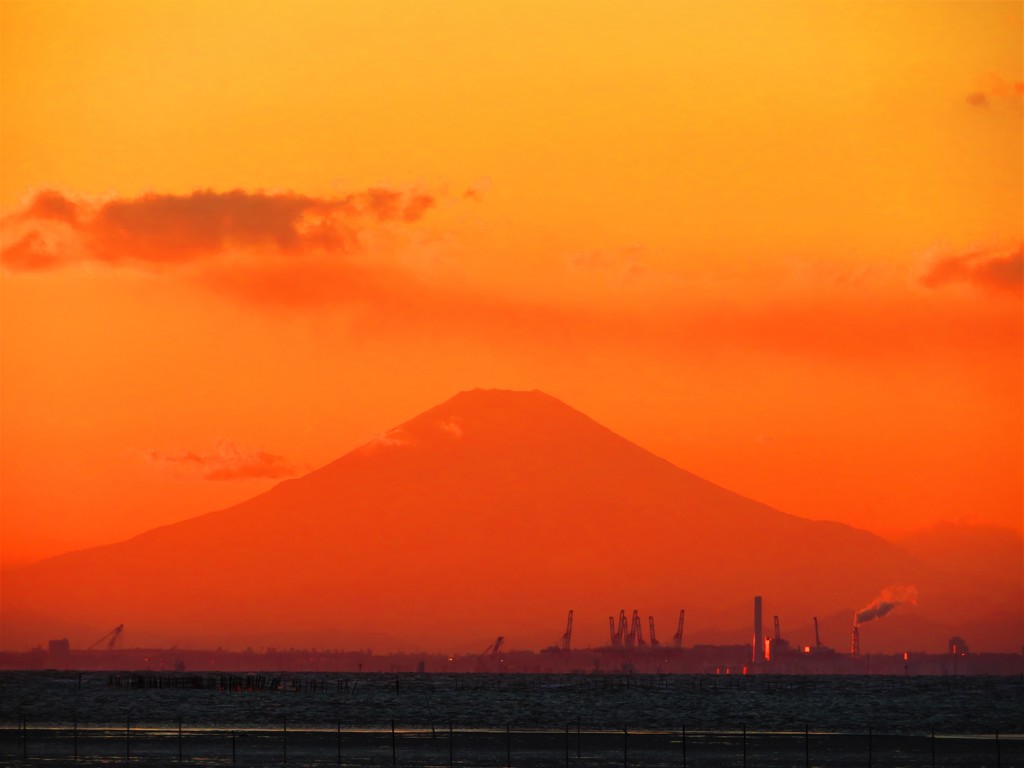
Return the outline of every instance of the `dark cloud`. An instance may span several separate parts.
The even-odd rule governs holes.
[[[0,261],[10,269],[48,269],[79,259],[118,263],[133,262],[167,264],[195,261],[233,249],[270,250],[285,254],[311,250],[342,253],[356,249],[360,230],[372,222],[417,222],[435,202],[431,195],[376,188],[333,199],[286,193],[199,190],[187,195],[149,194],[133,198],[119,198],[91,204],[73,201],[53,190],[39,193],[28,205],[3,220],[5,235]]]
[[[252,479],[280,479],[298,474],[298,469],[281,456],[262,451],[244,451],[228,440],[218,444],[214,452],[205,454],[188,451],[168,454],[157,451],[149,452],[149,459],[154,462],[175,467],[197,474],[204,479],[216,481]]]
[[[970,106],[982,108],[1010,100],[1019,100],[1024,94],[1024,81],[1018,80],[1009,80],[997,75],[992,75],[987,78],[987,82],[980,88],[967,94],[966,101]]]
[[[39,231],[29,231],[10,244],[4,244],[2,251],[2,263],[10,269],[21,271],[44,271],[60,265],[62,259]]]
[[[966,98],[967,103],[973,106],[980,107],[988,106],[988,98],[984,92],[980,91],[976,91],[967,95]]]
[[[953,283],[965,283],[996,292],[1007,292],[1019,295],[1024,284],[1024,247],[1020,247],[1014,251],[1001,253],[985,251],[947,257],[934,262],[921,279],[922,284],[931,288],[936,288]]]

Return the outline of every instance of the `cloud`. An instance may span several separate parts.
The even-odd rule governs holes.
[[[461,420],[457,417],[454,416],[444,421],[438,422],[438,426],[440,430],[455,439],[462,438],[464,433],[461,424]]]
[[[991,106],[995,102],[1001,102],[1021,99],[1024,95],[1024,81],[1018,80],[1008,80],[998,75],[993,74],[988,77],[984,86],[967,94],[966,99],[967,103],[974,107],[983,108]]]
[[[190,451],[167,453],[156,451],[150,451],[148,456],[151,461],[194,473],[207,480],[218,481],[252,479],[277,479],[297,475],[300,470],[281,456],[263,451],[249,451],[241,449],[231,441],[220,441],[212,453],[202,454]]]
[[[382,188],[373,188],[343,197],[325,198],[289,193],[198,190],[186,195],[150,194],[132,198],[115,198],[102,201],[75,201],[53,190],[42,191],[24,207],[3,219],[4,240],[0,261],[11,270],[49,270],[80,259],[112,264],[143,263],[154,265],[178,264],[210,259],[230,250],[268,251],[285,255],[313,252],[348,253],[358,248],[360,232],[370,223],[416,222],[436,203],[433,196],[422,193],[408,193]]]
[[[920,280],[922,284],[930,288],[937,288],[953,283],[966,283],[994,292],[1008,292],[1019,296],[1024,282],[1024,246],[1008,252],[979,251],[966,254],[946,257],[934,262]]]

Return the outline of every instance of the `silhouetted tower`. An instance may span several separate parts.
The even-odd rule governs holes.
[[[774,630],[774,640],[777,642],[781,640],[780,625],[778,614],[773,616]]]
[[[754,624],[752,661],[757,662],[764,661],[764,648],[762,618],[762,596],[754,596]]]

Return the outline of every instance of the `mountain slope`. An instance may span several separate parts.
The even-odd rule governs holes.
[[[881,538],[840,524],[803,520],[741,497],[678,468],[618,436],[559,401],[539,392],[474,391],[460,394],[326,466],[232,507],[151,531],[124,542],[61,556],[4,574],[2,642],[6,648],[67,635],[78,645],[123,621],[137,644],[283,645],[414,650],[463,649],[502,633],[514,647],[547,645],[559,637],[567,609],[575,608],[577,645],[606,642],[607,616],[624,607],[655,615],[665,628],[682,606],[688,609],[688,622],[723,627],[747,625],[751,594],[765,594],[767,612],[804,617],[863,605],[888,583],[928,583],[933,573]],[[921,610],[929,606],[928,590],[922,589]],[[945,637],[926,641],[941,648]]]

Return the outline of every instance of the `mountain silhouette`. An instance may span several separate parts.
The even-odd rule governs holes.
[[[3,646],[12,649],[66,636],[79,648],[112,626],[125,623],[132,645],[254,647],[265,645],[411,651],[474,649],[501,633],[512,648],[542,647],[558,641],[569,609],[576,610],[574,646],[608,643],[607,617],[623,608],[655,616],[663,641],[671,635],[679,608],[686,608],[688,629],[749,627],[752,594],[764,594],[766,617],[776,612],[793,625],[806,625],[811,615],[858,610],[889,584],[917,584],[921,595],[919,606],[906,608],[967,636],[971,617],[1014,610],[1012,596],[978,602],[979,589],[967,589],[959,603],[946,578],[888,541],[844,524],[798,518],[735,494],[674,466],[542,392],[465,391],[321,468],[231,507],[149,531],[126,541],[67,554],[3,573]],[[945,646],[933,635],[899,639],[926,650]],[[737,633],[734,642],[749,642],[749,634]]]

